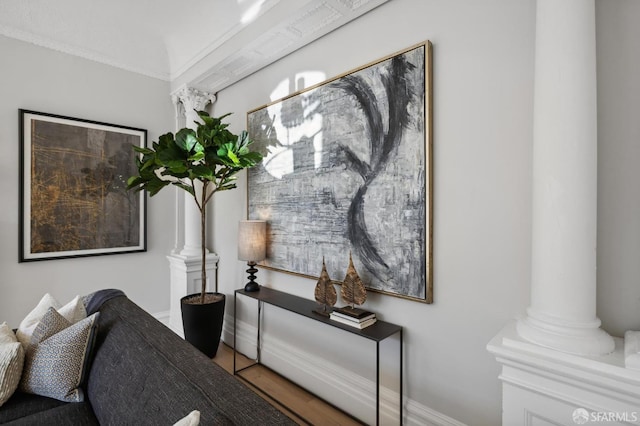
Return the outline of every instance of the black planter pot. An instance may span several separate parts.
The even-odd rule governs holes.
[[[206,293],[221,296],[221,300],[210,303],[198,304],[185,303],[185,300],[195,296],[199,297],[199,293],[185,296],[181,300],[181,306],[184,332],[186,340],[210,358],[215,357],[220,342],[225,308],[225,295],[220,293]]]

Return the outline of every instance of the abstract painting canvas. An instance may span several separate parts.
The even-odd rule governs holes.
[[[249,112],[247,126],[256,146],[265,157],[262,163],[248,172],[248,218],[267,220],[269,227],[268,255],[262,266],[312,278],[318,277],[324,257],[329,276],[338,282],[343,279],[351,252],[357,271],[369,290],[429,303],[433,302],[432,263],[431,57],[431,43],[424,42]]]
[[[20,262],[71,257],[146,251],[146,214],[144,193],[135,193],[126,189],[127,177],[137,173],[132,145],[144,147],[146,143],[146,130],[25,110],[20,110],[21,155],[20,162]]]

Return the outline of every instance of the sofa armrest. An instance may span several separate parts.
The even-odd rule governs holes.
[[[101,424],[171,424],[194,410],[199,410],[201,414],[201,424],[249,424],[272,425],[294,424],[290,419],[265,401],[204,355],[126,297],[116,297],[102,304],[95,354],[87,385],[87,395]]]

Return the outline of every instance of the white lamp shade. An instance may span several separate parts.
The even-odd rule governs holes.
[[[244,220],[239,222],[238,237],[238,259],[248,261],[260,261],[266,258],[266,221],[258,220]]]

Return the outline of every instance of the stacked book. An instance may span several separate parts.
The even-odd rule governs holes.
[[[357,328],[363,329],[373,324],[377,321],[375,313],[358,308],[354,308],[347,306],[340,308],[336,308],[331,312],[330,317],[334,321]]]

